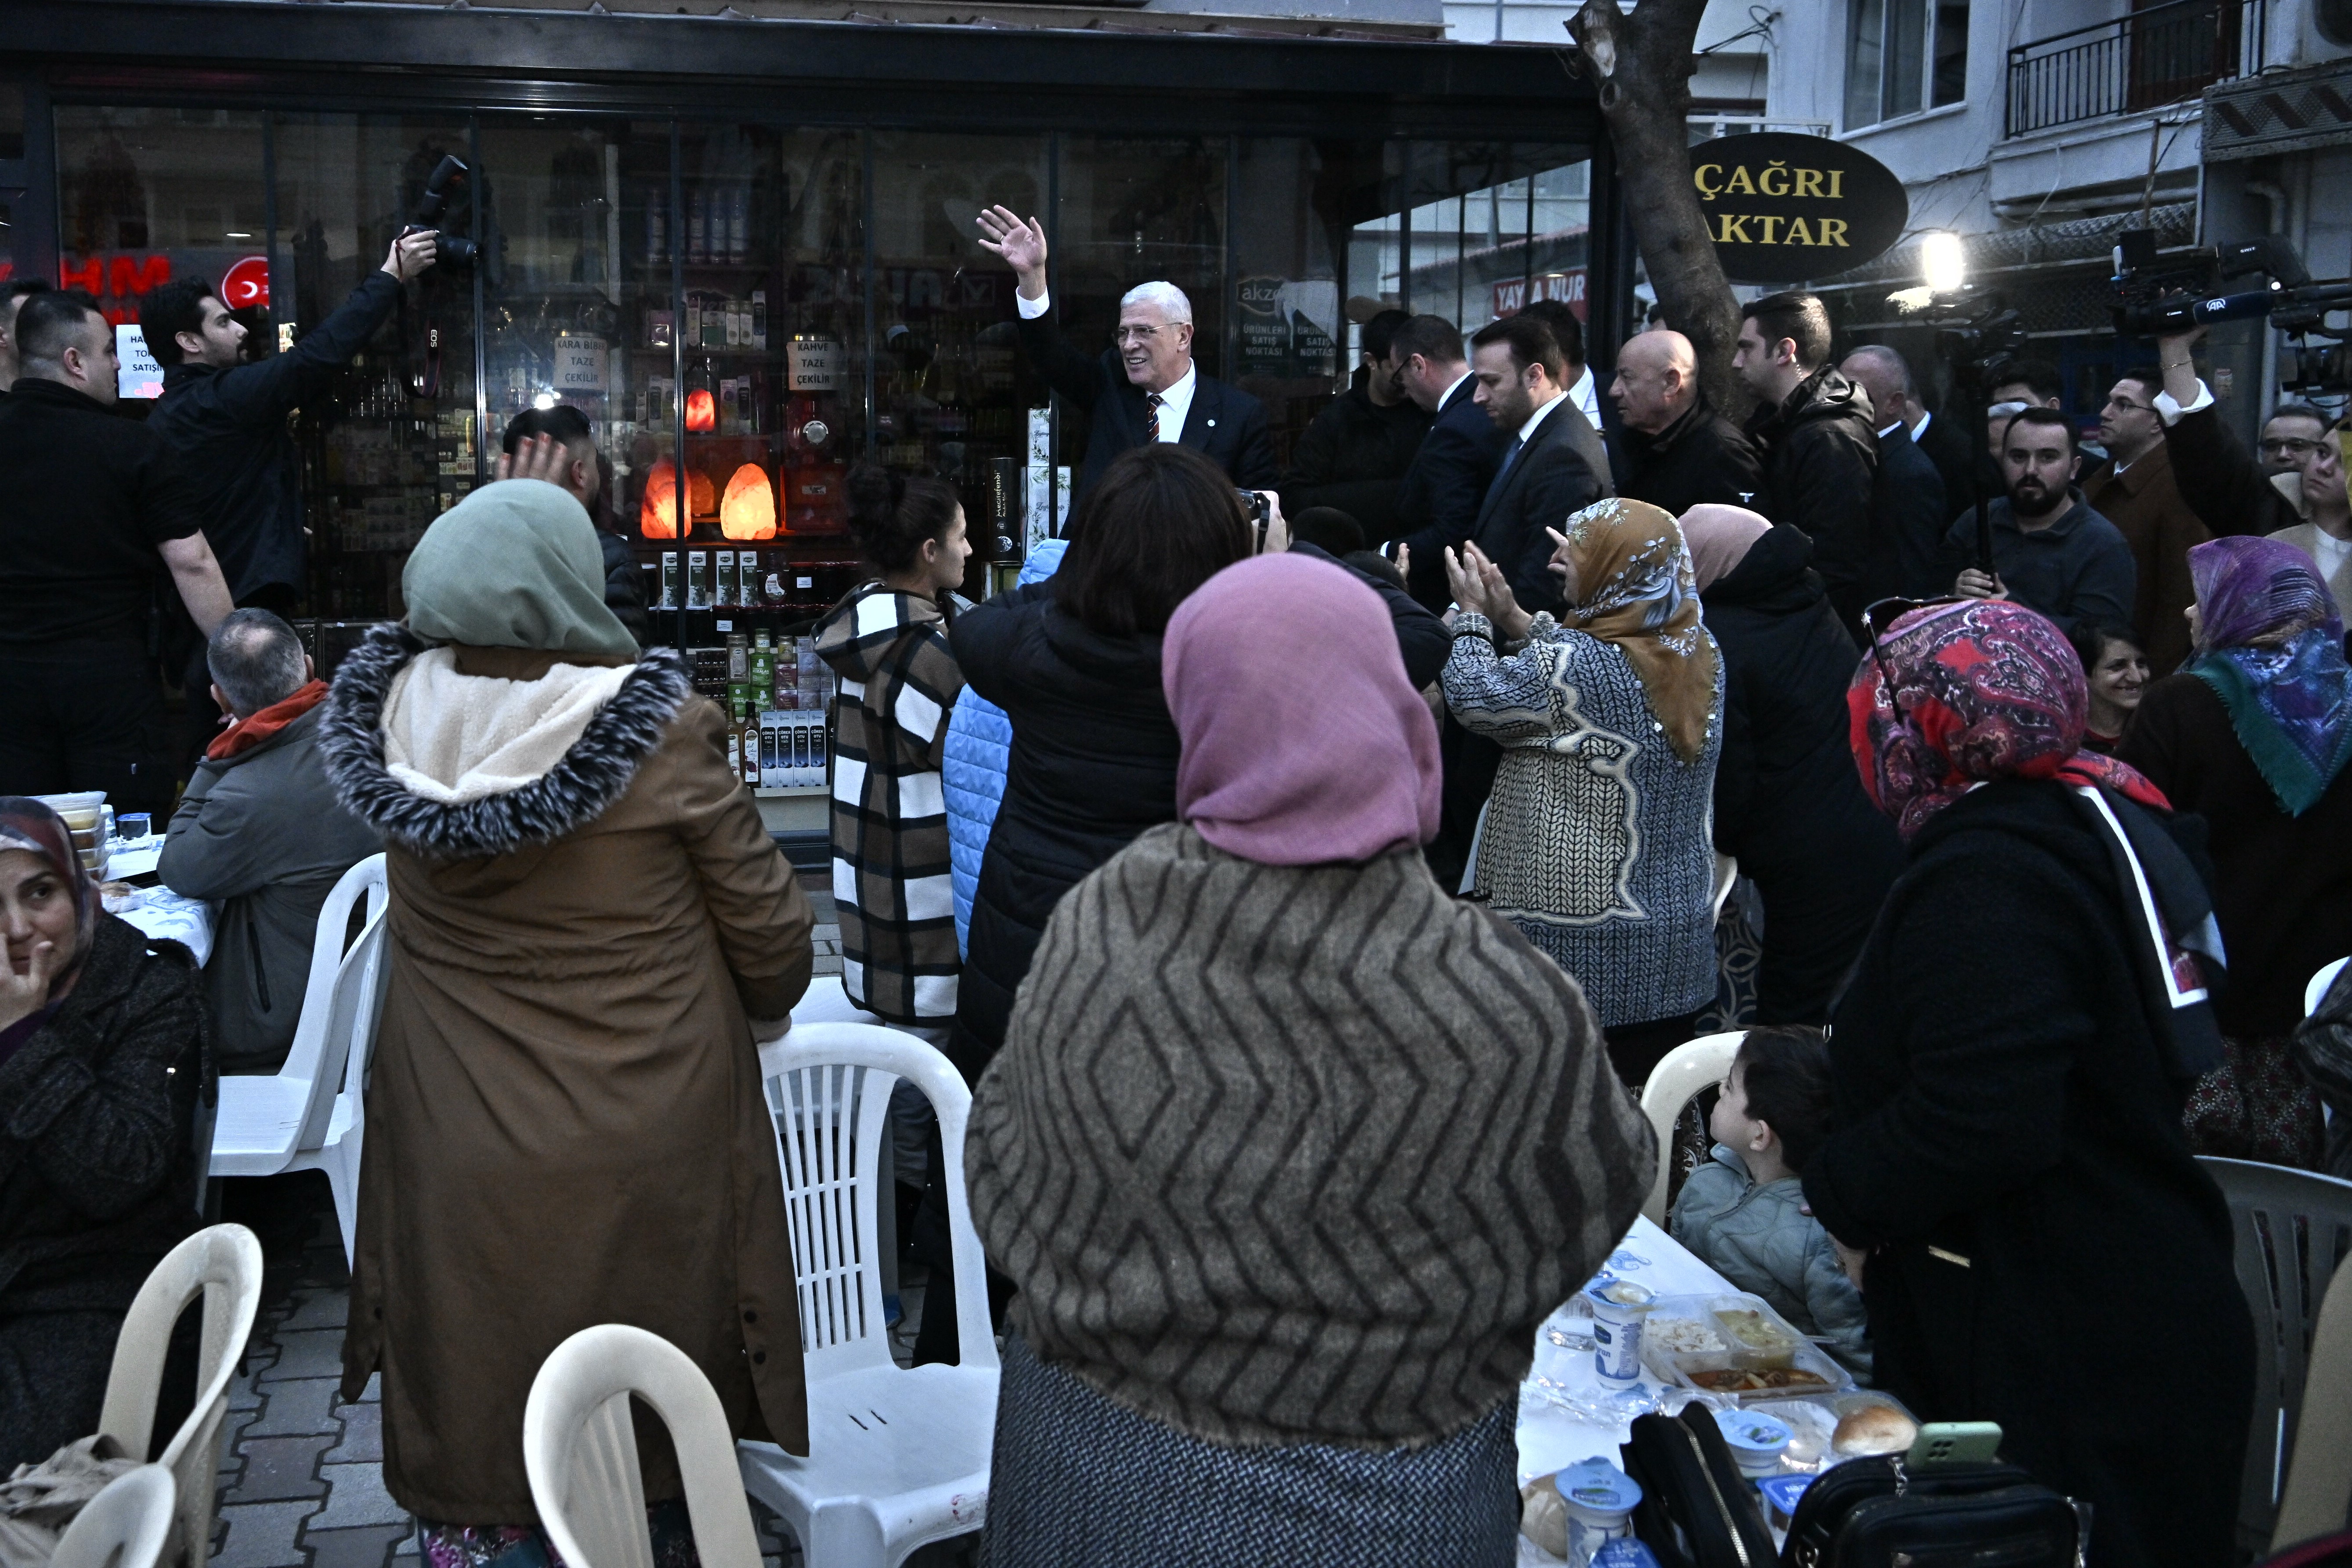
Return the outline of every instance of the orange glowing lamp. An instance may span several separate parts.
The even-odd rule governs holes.
[[[642,501],[639,524],[641,535],[648,539],[677,539],[679,535],[676,468],[667,459],[654,463],[648,473]]]
[[[758,463],[744,463],[730,478],[720,510],[721,533],[727,540],[753,541],[774,538],[778,531],[774,491],[767,473]]]
[[[673,539],[680,537],[677,514],[677,479],[675,468],[668,459],[661,459],[649,469],[640,512],[640,533],[646,539]],[[690,471],[688,478],[688,519],[708,515],[717,508],[716,490],[711,479],[699,471]]]
[[[713,394],[706,389],[695,389],[688,393],[686,406],[686,426],[688,432],[709,433],[716,429],[717,406]]]

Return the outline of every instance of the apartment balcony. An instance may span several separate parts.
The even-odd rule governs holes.
[[[2116,18],[2031,42],[2010,49],[2004,134],[2011,138],[2115,115],[2153,110],[2195,97],[2212,83],[2256,74],[2265,57],[2268,0],[2171,0]]]

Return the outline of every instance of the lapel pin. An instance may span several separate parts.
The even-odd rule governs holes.
[[[1213,417],[1206,420],[1206,425],[1210,427],[1214,427],[1216,424],[1216,420]]]

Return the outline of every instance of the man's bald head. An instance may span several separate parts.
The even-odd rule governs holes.
[[[1688,411],[1697,394],[1696,353],[1690,339],[1672,329],[1654,329],[1633,336],[1617,351],[1616,375],[1609,390],[1626,427],[1646,434],[1657,434]]]
[[[1907,427],[1925,411],[1919,406],[1914,377],[1906,361],[1895,351],[1883,345],[1864,345],[1850,353],[1840,367],[1842,374],[1863,389],[1873,405],[1874,425],[1882,429],[1898,421]]]

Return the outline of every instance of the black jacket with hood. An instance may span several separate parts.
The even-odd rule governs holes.
[[[1873,553],[1872,506],[1878,456],[1874,413],[1867,395],[1832,366],[1809,374],[1780,404],[1759,408],[1748,420],[1746,432],[1762,451],[1763,486],[1754,508],[1772,521],[1799,527],[1812,538],[1815,548],[1814,563],[1843,624],[1853,625],[1866,604]]]
[[[1738,565],[1702,595],[1706,624],[1717,641],[1725,669],[1724,741],[1714,788],[1714,843],[1756,882],[1765,905],[1765,941],[1759,978],[1759,1023],[1822,1024],[1832,993],[1859,951],[1903,858],[1897,833],[1864,791],[1849,745],[1846,692],[1855,671],[1856,653],[1809,563],[1813,546],[1801,531],[1783,523],[1757,540]]]

